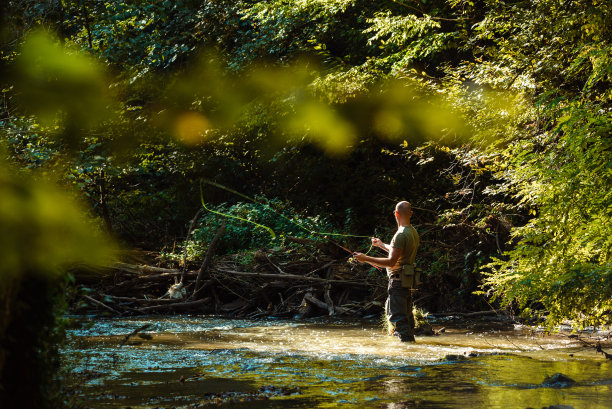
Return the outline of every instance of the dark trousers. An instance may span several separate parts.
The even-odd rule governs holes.
[[[385,307],[387,318],[394,326],[395,332],[401,335],[414,335],[414,327],[415,325],[413,311],[413,304],[412,295],[410,289],[401,286],[401,280],[391,279],[388,286],[388,296]]]

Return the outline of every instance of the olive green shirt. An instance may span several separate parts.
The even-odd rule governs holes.
[[[408,264],[414,264],[418,247],[420,240],[416,229],[411,225],[407,226],[401,226],[397,231],[393,237],[390,244],[391,247],[402,249],[402,253],[396,264],[392,267],[387,269],[388,274],[394,273],[401,270],[401,266]]]

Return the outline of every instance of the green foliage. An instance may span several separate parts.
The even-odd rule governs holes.
[[[396,75],[400,74],[407,68],[413,66],[417,62],[423,61],[435,56],[449,47],[450,41],[456,34],[441,32],[441,24],[426,14],[421,17],[411,14],[403,16],[393,15],[389,12],[376,13],[374,18],[366,20],[370,25],[364,32],[374,34],[367,41],[371,44],[379,44],[380,48],[385,50],[386,56],[382,59],[390,65],[392,74]]]
[[[485,281],[485,289],[507,303],[547,311],[551,326],[569,317],[582,325],[610,322],[610,190],[611,6],[602,0],[500,2],[495,0],[469,1],[386,2],[353,0],[216,2],[131,0],[123,3],[80,1],[52,2],[9,2],[6,41],[2,49],[2,61],[15,62],[13,74],[5,83],[2,129],[11,160],[29,168],[41,168],[72,184],[89,199],[95,211],[125,239],[135,244],[183,241],[186,223],[199,207],[198,179],[205,177],[251,195],[283,198],[276,204],[290,213],[327,215],[317,223],[344,231],[350,208],[351,230],[364,235],[381,226],[393,228],[381,209],[404,197],[433,213],[418,214],[418,222],[448,226],[461,254],[425,242],[423,248],[429,275],[438,279],[458,264],[460,292],[470,292],[475,270],[493,253],[499,253]],[[209,194],[212,208],[241,215],[283,232],[295,228],[256,205],[237,203],[226,191]],[[229,251],[268,245],[269,234],[250,225],[230,224],[225,239]],[[194,234],[194,243],[209,242],[220,221],[206,214]],[[26,35],[39,24],[56,29],[63,45],[36,34]],[[514,228],[507,244],[499,231]],[[473,234],[466,242],[458,237]]]
[[[206,247],[211,241],[222,222],[226,222],[226,227],[217,247],[217,253],[230,253],[272,246],[276,247],[285,245],[284,238],[288,236],[310,238],[317,240],[322,239],[322,235],[311,233],[315,232],[320,233],[332,232],[332,227],[329,222],[319,216],[311,217],[301,215],[285,203],[277,199],[265,200],[262,196],[255,199],[261,204],[245,202],[240,202],[233,204],[223,203],[210,208],[214,211],[248,220],[266,226],[275,232],[277,238],[273,238],[266,230],[244,221],[226,218],[216,214],[206,212],[198,221],[187,243],[187,260],[202,260]],[[182,258],[179,254],[173,258]],[[183,243],[179,249],[183,249]]]
[[[612,303],[612,196],[609,189],[612,184],[612,160],[610,139],[606,137],[612,130],[612,118],[608,112],[580,103],[573,103],[562,109],[553,129],[546,136],[557,141],[545,149],[545,154],[527,153],[521,159],[523,167],[515,169],[512,175],[524,203],[535,210],[536,216],[529,223],[514,230],[513,234],[517,242],[515,247],[493,265],[495,272],[486,280],[506,302],[516,301],[522,306],[530,307],[528,311],[537,309],[532,303],[546,310],[551,325],[568,318],[580,325],[604,325],[609,322]]]
[[[2,280],[19,277],[22,273],[60,274],[67,265],[74,264],[97,264],[105,261],[110,254],[109,249],[95,225],[83,217],[84,209],[65,193],[53,187],[53,182],[46,181],[41,177],[35,178],[25,178],[10,170],[6,165],[0,162],[0,194],[3,198],[0,204],[0,249],[3,262],[0,268],[0,276]]]
[[[429,313],[424,310],[415,306],[413,306],[413,311],[412,311],[415,321],[415,328],[423,327],[424,326],[429,325],[428,317]]]
[[[519,90],[524,94],[536,95],[538,99],[524,110],[524,122],[505,138],[507,147],[500,156],[509,162],[501,167],[501,174],[521,201],[521,206],[534,216],[529,222],[513,231],[514,247],[491,264],[486,285],[507,304],[515,302],[528,314],[546,312],[549,327],[570,318],[576,326],[595,325],[609,325],[612,308],[612,265],[610,236],[612,197],[609,192],[612,185],[610,133],[612,129],[610,82],[612,66],[609,52],[612,41],[612,31],[607,23],[612,15],[612,9],[608,3],[595,1],[576,1],[563,6],[553,1],[536,2],[530,7],[497,5],[479,27],[479,40],[496,41],[498,49],[482,48],[483,54],[496,59],[497,71],[503,73],[496,82]],[[470,70],[472,75],[483,80],[490,76],[491,70]]]
[[[277,0],[269,2],[242,3],[239,12],[242,21],[246,27],[241,30],[243,37],[238,47],[232,49],[232,58],[231,67],[239,68],[260,59],[285,62],[303,55],[314,56],[327,66],[339,67],[352,62],[363,61],[367,48],[365,43],[366,39],[362,31],[364,16],[371,11],[371,2],[347,0],[288,1],[283,0]]]
[[[106,113],[106,106],[109,102],[105,97],[105,82],[101,70],[92,59],[80,54],[63,49],[42,30],[29,33],[24,42],[20,53],[14,62],[12,79],[17,92],[17,96],[26,113],[33,113],[45,125],[55,125],[56,129],[71,126],[88,127],[102,120]]]

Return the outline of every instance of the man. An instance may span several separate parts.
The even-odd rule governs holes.
[[[388,291],[388,296],[385,307],[387,316],[390,322],[395,327],[394,335],[404,342],[414,342],[414,321],[411,288],[415,287],[414,263],[418,246],[420,241],[417,231],[410,223],[412,212],[410,202],[402,201],[395,206],[394,214],[398,225],[398,229],[389,245],[384,243],[379,238],[372,238],[372,244],[388,252],[388,257],[373,257],[360,253],[355,253],[354,258],[360,262],[365,262],[377,267],[385,267],[389,278]]]

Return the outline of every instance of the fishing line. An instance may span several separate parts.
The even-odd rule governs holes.
[[[273,239],[275,239],[276,235],[273,230],[269,227],[244,218],[217,211],[212,210],[206,207],[203,197],[203,193],[202,182],[226,191],[227,191],[261,206],[264,206],[282,218],[306,231],[312,235],[317,235],[325,237],[331,242],[351,254],[355,253],[354,252],[330,240],[327,236],[351,237],[360,238],[370,238],[370,236],[348,234],[328,232],[320,232],[309,229],[300,223],[282,214],[270,206],[242,193],[215,182],[202,178],[200,183],[201,201],[204,208],[210,212],[218,215],[244,221],[255,225],[260,228],[264,229],[270,233]],[[373,244],[370,244],[370,248],[363,254],[367,254],[373,249]]]
[[[321,232],[315,231],[310,229],[290,218],[277,211],[273,208],[267,204],[259,202],[255,199],[228,187],[206,179],[202,179],[202,182],[227,191],[237,195],[250,201],[260,205],[266,207],[279,216],[293,224],[314,235],[329,236],[356,237],[354,238],[370,238],[370,236],[362,235],[357,235],[341,233],[325,232]]]
[[[270,227],[255,222],[241,217],[228,214],[210,209],[206,206],[204,201],[202,185],[200,186],[201,200],[202,206],[208,211],[214,214],[243,221],[249,223],[254,224],[255,226],[265,230],[272,236],[273,241],[276,237],[275,233]]]
[[[312,234],[316,233],[299,223],[285,216],[268,205],[260,202],[255,199],[250,197],[235,190],[222,185],[215,182],[204,179],[202,179],[202,182],[227,191],[262,206],[266,207],[284,219],[297,226],[303,229]]]

